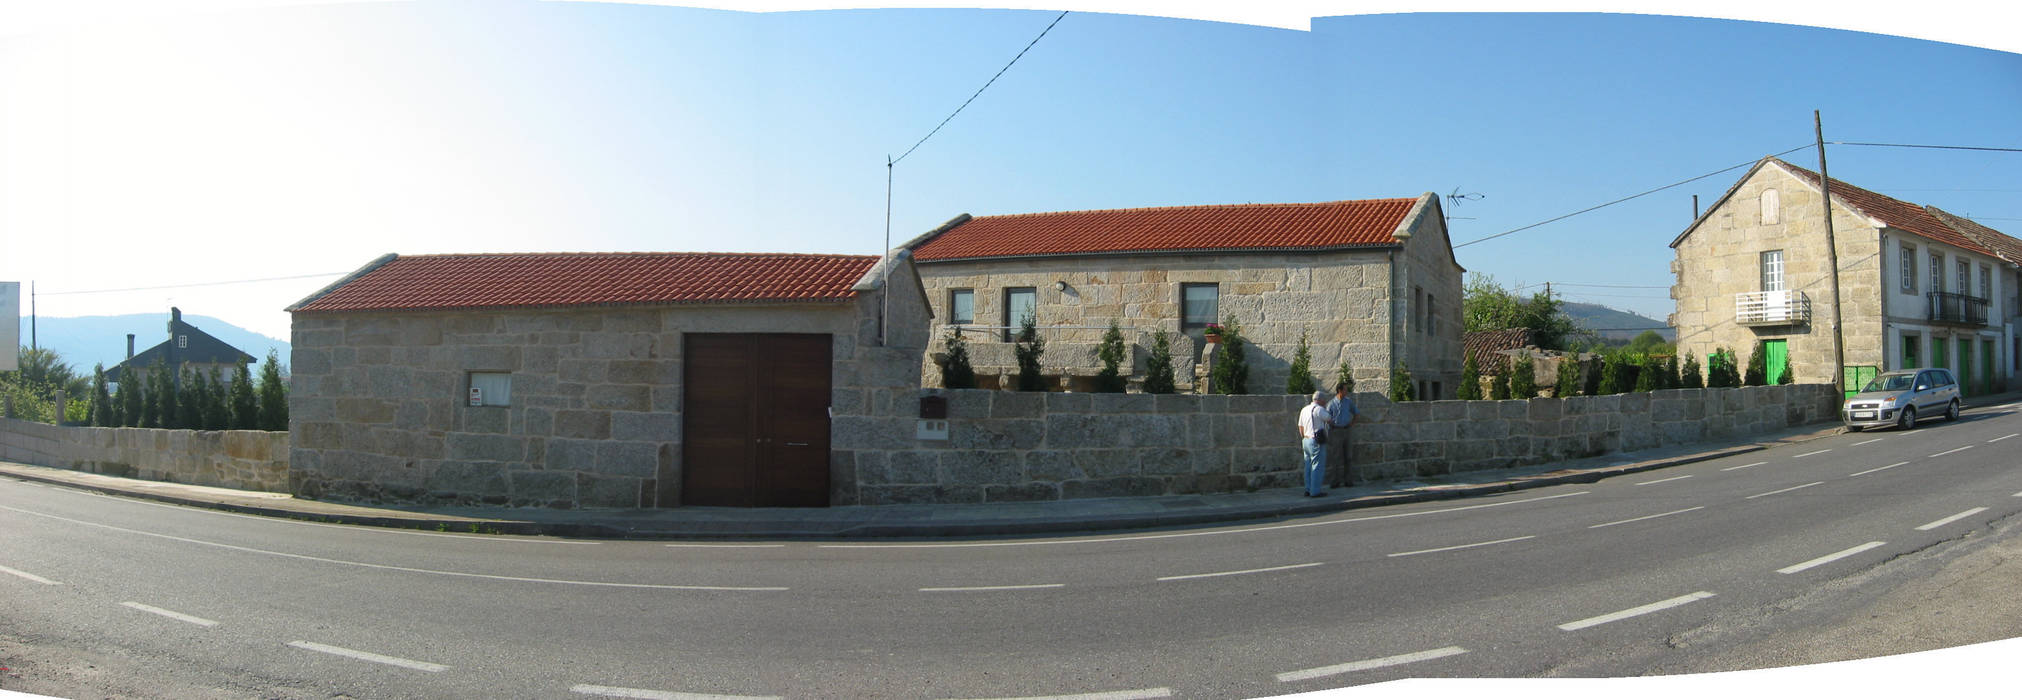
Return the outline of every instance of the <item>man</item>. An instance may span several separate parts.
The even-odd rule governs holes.
[[[1359,414],[1347,383],[1343,382],[1335,384],[1335,396],[1326,408],[1330,421],[1327,436],[1326,454],[1330,462],[1330,487],[1343,488],[1353,487],[1355,483],[1350,455],[1350,426]]]
[[[1305,492],[1308,497],[1318,497],[1327,495],[1323,489],[1327,426],[1330,420],[1326,407],[1327,395],[1326,391],[1316,391],[1312,397],[1312,401],[1302,409],[1298,419],[1298,428],[1301,439],[1303,462],[1302,467]]]

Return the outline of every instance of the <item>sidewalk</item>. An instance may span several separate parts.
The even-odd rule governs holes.
[[[1312,499],[1293,487],[1246,493],[955,505],[909,505],[747,509],[706,507],[565,510],[491,507],[375,507],[297,499],[289,495],[140,480],[0,461],[0,475],[108,494],[257,515],[326,522],[452,532],[602,538],[683,539],[782,538],[906,538],[1027,535],[1182,526],[1319,514],[1384,505],[1478,496],[1560,484],[1593,482],[1602,478],[1713,459],[1836,435],[1843,429],[1835,424],[1818,424],[1744,440],[1706,443],[1587,458],[1522,468],[1474,472],[1435,479],[1387,481],[1334,490],[1328,498]]]

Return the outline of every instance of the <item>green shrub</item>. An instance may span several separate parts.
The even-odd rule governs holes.
[[[1535,377],[1535,366],[1532,357],[1527,353],[1516,362],[1511,370],[1510,389],[1511,398],[1522,399],[1534,398],[1538,393]]]
[[[1405,402],[1415,400],[1416,396],[1412,377],[1407,368],[1400,363],[1393,365],[1390,377],[1389,399],[1394,402]]]
[[[1103,336],[1098,351],[1098,357],[1103,364],[1103,368],[1096,376],[1095,391],[1099,393],[1124,393],[1127,386],[1127,379],[1121,366],[1126,357],[1127,349],[1118,323],[1112,319],[1108,329]]]
[[[1143,389],[1146,394],[1172,394],[1177,391],[1173,375],[1174,371],[1169,336],[1165,329],[1161,328],[1155,332],[1152,347],[1148,355]]]
[[[1016,383],[1018,391],[1033,392],[1044,392],[1046,388],[1041,373],[1041,360],[1044,350],[1045,342],[1037,333],[1035,320],[1029,317],[1024,320],[1013,349],[1018,368]]]
[[[1747,364],[1742,380],[1743,386],[1763,386],[1767,384],[1766,352],[1763,341],[1757,340]]]
[[[1570,357],[1561,358],[1558,366],[1554,392],[1555,397],[1564,398],[1577,395],[1579,388],[1579,374],[1576,360]]]
[[[964,342],[958,329],[951,331],[944,341],[944,356],[940,361],[942,373],[942,387],[952,389],[972,389],[976,387],[976,377]]]
[[[1481,400],[1483,396],[1480,384],[1480,377],[1476,361],[1472,355],[1468,355],[1464,360],[1460,382],[1456,398],[1460,400]]]
[[[1212,368],[1211,383],[1214,394],[1246,394],[1249,370],[1246,360],[1246,342],[1237,318],[1231,313],[1221,326],[1221,357],[1215,360]]]
[[[1306,331],[1302,329],[1300,339],[1288,372],[1286,383],[1286,393],[1292,394],[1311,395],[1315,390],[1315,383],[1310,366],[1311,357],[1310,348]]]
[[[1705,384],[1696,358],[1687,356],[1679,372],[1679,387],[1684,388],[1703,388]]]

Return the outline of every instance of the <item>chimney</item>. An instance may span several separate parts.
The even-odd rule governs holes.
[[[127,334],[126,338],[127,344],[126,355],[126,359],[131,360],[134,354],[135,340],[135,334]]]

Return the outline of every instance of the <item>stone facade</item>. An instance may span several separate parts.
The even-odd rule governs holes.
[[[0,418],[0,459],[123,477],[257,491],[279,492],[287,490],[290,465],[287,433],[262,431],[206,431],[62,426]]]

